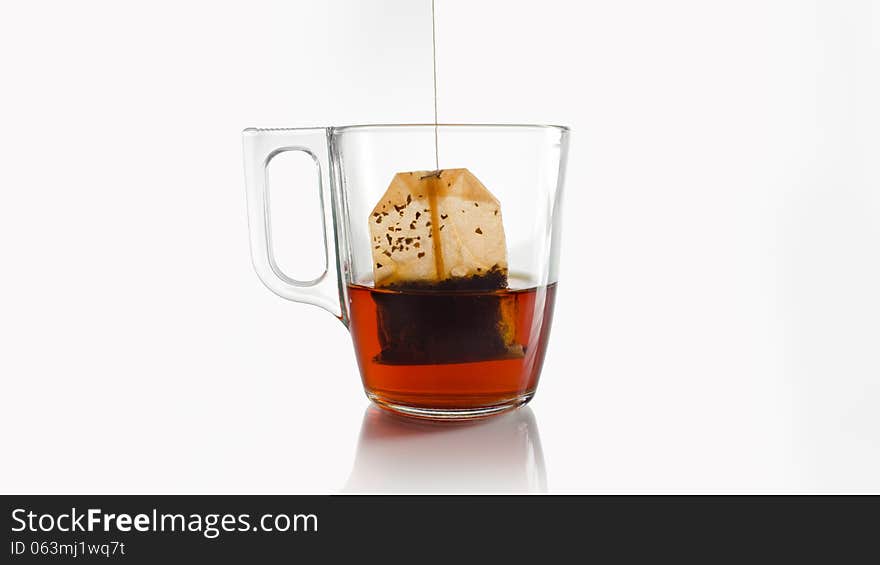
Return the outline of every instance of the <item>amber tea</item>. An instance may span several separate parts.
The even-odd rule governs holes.
[[[489,406],[509,407],[513,403],[525,403],[534,392],[543,362],[551,325],[556,284],[520,290],[390,290],[350,284],[348,288],[351,332],[366,392],[373,401],[398,411],[417,410],[421,407],[434,409],[446,407],[461,411],[477,407],[484,413]]]

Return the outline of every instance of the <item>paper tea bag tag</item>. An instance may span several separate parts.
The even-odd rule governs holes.
[[[500,203],[469,170],[461,168],[438,171],[415,171],[396,174],[382,197],[373,210],[369,219],[375,287],[467,286],[468,281],[495,288],[505,288],[507,281],[507,255]]]

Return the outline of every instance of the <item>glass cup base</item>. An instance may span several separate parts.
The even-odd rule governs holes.
[[[380,408],[398,415],[414,418],[437,421],[463,421],[484,418],[505,413],[528,403],[534,397],[534,391],[517,396],[507,401],[484,406],[473,406],[466,408],[432,407],[403,404],[390,401],[379,394],[366,391],[367,397]]]

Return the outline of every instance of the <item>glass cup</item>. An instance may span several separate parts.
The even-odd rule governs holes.
[[[469,419],[500,413],[527,403],[535,393],[548,342],[557,284],[562,193],[569,129],[559,126],[527,125],[364,125],[323,128],[281,129],[248,129],[243,132],[252,259],[256,272],[266,286],[285,299],[317,305],[337,316],[350,330],[366,395],[379,406],[397,413],[432,419]],[[451,285],[390,288],[376,285],[378,234],[372,222],[386,220],[390,244],[392,235],[406,248],[433,245],[429,239],[406,243],[394,226],[397,210],[381,218],[375,209],[397,173],[434,171],[438,159],[437,183],[453,174],[451,167],[467,168],[492,194],[500,210],[506,244],[507,284],[493,289]],[[299,281],[282,271],[273,254],[266,169],[272,159],[286,151],[301,151],[311,156],[317,168],[326,257],[324,273],[312,281]],[[419,222],[441,219],[426,208]]]

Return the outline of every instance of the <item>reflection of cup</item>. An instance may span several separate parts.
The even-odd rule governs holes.
[[[546,493],[546,471],[536,421],[532,410],[527,407],[494,418],[455,424],[443,424],[399,417],[370,406],[365,412],[353,468],[343,492],[356,493],[390,492],[395,493]]]
[[[392,411],[433,419],[466,419],[500,413],[528,402],[535,393],[550,331],[558,269],[561,199],[568,140],[567,127],[522,125],[379,125],[244,131],[245,161],[252,257],[258,275],[269,288],[284,298],[319,305],[340,318],[350,329],[365,390],[372,401]],[[327,262],[323,274],[311,281],[296,281],[281,270],[273,253],[267,178],[273,158],[290,151],[306,152],[317,166]],[[412,261],[426,284],[376,285],[381,269],[400,269],[405,261]],[[416,172],[419,167],[434,166],[438,141],[444,161],[463,168]],[[391,187],[409,190],[399,203],[388,197]]]

